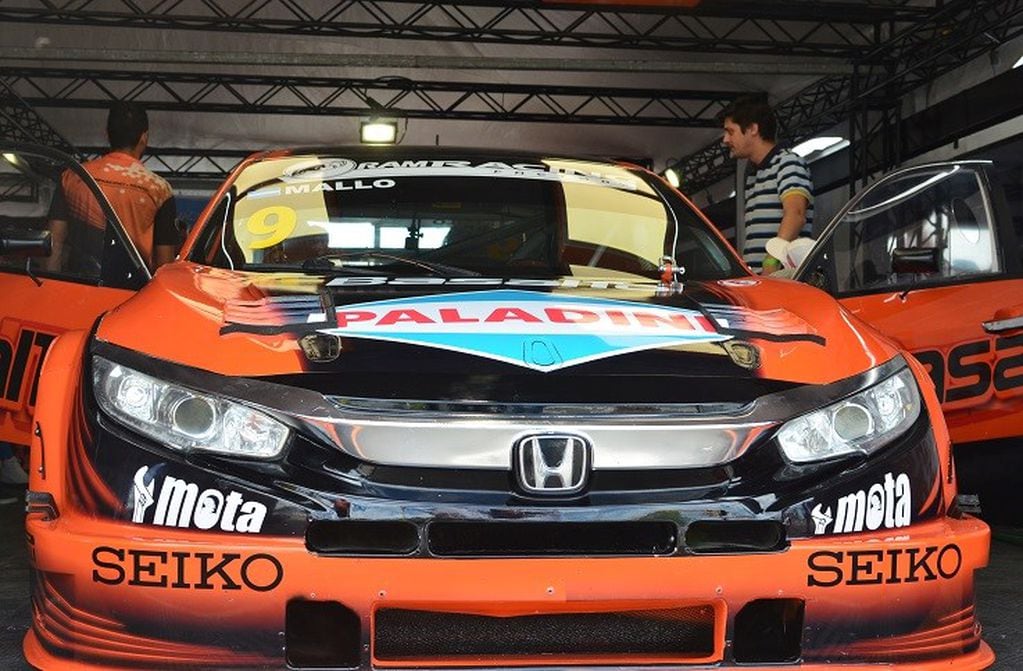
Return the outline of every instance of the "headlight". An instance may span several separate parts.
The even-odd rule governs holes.
[[[818,461],[855,453],[869,454],[884,446],[907,430],[917,419],[921,410],[921,400],[916,382],[910,370],[905,369],[868,388],[839,402],[789,421],[782,426],[777,435],[778,442],[789,461],[802,463]]]
[[[265,413],[215,396],[163,381],[98,356],[93,356],[93,378],[95,395],[103,411],[137,431],[171,448],[184,452],[199,450],[252,458],[273,458],[280,454],[289,436],[288,428]]]

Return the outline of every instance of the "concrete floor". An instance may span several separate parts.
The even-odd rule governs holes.
[[[1023,594],[1023,529],[996,529],[989,566],[978,574],[978,612],[984,627],[984,638],[995,650],[998,660],[992,668],[998,671],[1017,671],[1023,668]],[[30,671],[31,667],[24,661],[21,652],[21,641],[29,625],[30,613],[28,594],[28,567],[23,535],[23,505],[18,502],[0,503],[0,671]],[[0,502],[10,492],[0,491]]]

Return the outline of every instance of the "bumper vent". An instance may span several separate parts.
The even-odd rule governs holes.
[[[614,555],[643,556],[670,555],[675,551],[678,539],[677,526],[670,522],[502,522],[432,522],[428,528],[428,541],[430,553],[437,556],[474,557],[493,556],[574,556]]]
[[[777,521],[749,521],[697,521],[689,525],[685,534],[685,545],[693,554],[744,554],[754,552],[777,552],[789,547],[784,526]]]
[[[310,551],[327,555],[409,555],[418,550],[419,538],[418,528],[410,522],[390,521],[339,520],[340,521],[314,521],[309,524],[306,533],[306,546]]]
[[[733,648],[734,659],[740,663],[786,663],[795,662],[800,658],[805,606],[801,599],[761,599],[746,604],[736,615]]]
[[[571,665],[695,663],[717,659],[714,607],[709,604],[666,609],[498,616],[402,609],[381,609],[375,615],[373,655],[375,663],[382,666],[441,666],[460,665],[471,659],[474,666],[539,665]]]
[[[356,668],[360,666],[361,641],[360,634],[360,620],[357,614],[338,602],[293,600],[288,603],[286,611],[285,650],[289,668]]]

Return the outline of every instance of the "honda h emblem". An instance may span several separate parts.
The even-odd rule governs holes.
[[[578,435],[558,434],[546,434],[529,436],[519,440],[515,447],[513,458],[514,466],[519,486],[526,492],[535,494],[560,495],[577,493],[583,489],[588,477],[590,466],[590,447],[588,441]]]

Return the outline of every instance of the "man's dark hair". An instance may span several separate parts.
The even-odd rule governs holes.
[[[148,130],[149,126],[146,111],[140,104],[132,102],[118,101],[111,106],[107,121],[107,134],[112,149],[132,148],[137,144],[142,134]]]
[[[772,109],[765,99],[761,97],[743,97],[735,100],[728,104],[718,115],[719,122],[723,124],[729,118],[745,132],[753,122],[758,125],[760,137],[769,142],[775,141],[777,132],[777,119]]]

